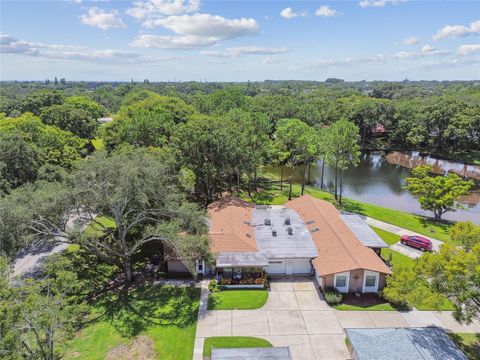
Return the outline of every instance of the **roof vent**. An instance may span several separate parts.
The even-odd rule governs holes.
[[[251,225],[250,222],[247,221],[243,221],[243,224],[251,226],[249,225]]]
[[[288,227],[288,231],[287,229],[288,233],[288,235],[293,235],[293,228],[292,227]]]
[[[289,217],[288,217],[286,218],[285,219],[285,225],[290,225],[291,223],[291,221]]]
[[[310,220],[305,223],[308,225],[315,223],[315,220]]]
[[[313,229],[312,228],[311,233],[313,233],[319,231],[319,228],[318,227]]]
[[[271,226],[271,219],[267,218],[264,219],[264,224],[268,226]]]
[[[276,230],[272,230],[272,236],[275,237],[277,236],[277,231]]]

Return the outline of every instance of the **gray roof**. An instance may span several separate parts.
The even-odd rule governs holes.
[[[317,250],[313,242],[311,234],[295,210],[277,206],[257,207],[253,212],[252,225],[254,229],[254,233],[257,244],[258,252],[265,254],[269,259],[276,258],[312,258],[318,255]],[[272,225],[265,225],[265,218],[270,219]],[[287,231],[290,226],[294,234],[289,235]],[[286,217],[290,219],[290,225],[285,224]],[[273,230],[277,232],[276,236],[271,235]]]
[[[374,328],[366,329],[346,329],[347,334],[359,360],[436,360],[440,359],[445,360],[468,360],[465,356],[456,346],[442,329],[437,327],[429,327],[425,328],[388,328],[378,329]]]
[[[365,246],[373,248],[387,248],[390,246],[385,243],[373,229],[365,223],[365,222],[359,215],[342,213],[341,216],[343,220],[355,235]]]
[[[236,267],[234,266],[242,267],[249,267],[247,266],[259,267],[268,266],[268,261],[267,257],[263,254],[257,253],[219,253],[216,258],[216,267]]]
[[[271,348],[222,348],[212,349],[212,353],[211,358],[213,360],[291,360],[290,352],[288,347],[273,347]]]

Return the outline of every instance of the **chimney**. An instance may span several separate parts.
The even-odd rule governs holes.
[[[290,225],[291,223],[291,221],[289,217],[288,217],[286,218],[285,219],[285,225]]]
[[[276,230],[272,230],[272,236],[275,237],[277,236],[277,231]]]
[[[292,227],[288,227],[288,235],[293,235],[293,231]]]

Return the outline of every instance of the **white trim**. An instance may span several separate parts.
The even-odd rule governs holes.
[[[374,293],[378,292],[379,284],[379,273],[377,272],[366,270],[364,270],[364,276],[362,289],[362,293]],[[375,276],[375,286],[371,287],[367,287],[366,284],[366,277],[369,276]]]
[[[350,272],[349,271],[347,272],[338,273],[334,274],[334,278],[333,287],[337,289],[339,292],[344,293],[348,293],[349,289]],[[340,288],[336,287],[336,282],[337,276],[346,276],[346,286]]]
[[[201,263],[197,258],[196,260],[196,270],[197,274],[205,274],[205,262],[202,258]],[[202,265],[202,269],[200,271],[199,269],[199,265]]]

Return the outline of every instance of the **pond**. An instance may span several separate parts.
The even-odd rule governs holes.
[[[380,153],[362,153],[358,167],[350,169],[344,173],[344,182],[343,193],[345,197],[390,208],[432,217],[432,212],[427,212],[421,209],[416,199],[405,188],[406,178],[411,175],[411,167],[424,163],[433,165],[436,173],[442,174],[448,171],[454,171],[463,176],[467,176],[474,179],[477,184],[470,194],[459,200],[466,209],[447,213],[442,216],[445,220],[464,221],[469,220],[480,225],[480,190],[477,183],[480,178],[480,165],[466,165],[449,161],[436,159],[426,156],[422,156],[417,152],[405,153],[393,152],[388,154]],[[320,188],[321,182],[321,163],[319,160],[311,170],[311,185]],[[334,180],[334,173],[332,168],[325,166],[324,183],[324,188],[333,192]],[[273,174],[280,180],[281,167],[268,167],[267,171]],[[301,182],[301,169],[296,169],[293,180]],[[284,179],[289,176],[290,170],[285,167]]]

